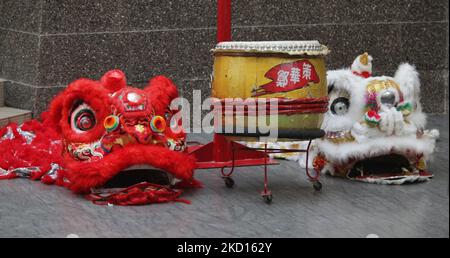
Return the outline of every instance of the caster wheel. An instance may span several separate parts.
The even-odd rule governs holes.
[[[224,179],[226,187],[231,188],[233,187],[235,183],[233,179],[230,177],[224,177]]]
[[[318,181],[317,181],[313,183],[313,188],[317,191],[321,191],[322,187],[322,183]]]
[[[264,200],[267,204],[271,204],[272,202],[272,195],[270,194],[268,195],[264,195],[263,198]]]

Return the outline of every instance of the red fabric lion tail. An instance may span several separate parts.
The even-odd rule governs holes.
[[[10,179],[20,177],[25,178],[29,178],[33,180],[40,180],[44,183],[48,184],[52,184],[56,182],[60,176],[62,160],[61,154],[62,152],[62,146],[60,136],[53,130],[45,126],[41,123],[35,120],[30,120],[21,125],[11,123],[0,129],[0,155],[2,158],[0,161],[0,179]]]

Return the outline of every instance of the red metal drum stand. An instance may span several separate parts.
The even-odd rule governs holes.
[[[285,153],[302,152],[306,153],[307,160],[309,160],[309,151],[312,140],[311,138],[320,138],[323,132],[317,129],[315,136],[309,137],[309,143],[307,149],[272,149],[267,148],[267,143],[264,144],[264,148],[251,148],[234,141],[229,141],[225,135],[215,133],[213,142],[204,145],[196,144],[198,145],[188,146],[188,153],[196,158],[197,162],[197,169],[205,169],[220,168],[222,177],[227,187],[232,188],[235,183],[232,177],[236,167],[253,166],[264,166],[264,187],[261,195],[267,203],[271,203],[273,195],[268,186],[268,166],[280,164],[271,158],[268,154],[277,153]],[[306,174],[312,183],[315,190],[319,191],[323,188],[320,179],[320,173],[314,171],[312,174],[306,163]],[[243,136],[236,134],[229,134],[236,136]],[[250,134],[243,134],[248,137]]]

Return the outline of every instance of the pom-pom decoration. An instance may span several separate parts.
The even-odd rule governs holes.
[[[375,111],[373,110],[369,110],[371,111],[366,112],[364,117],[366,122],[371,125],[374,126],[378,125],[380,123],[381,119],[380,115]]]
[[[166,128],[166,120],[161,116],[154,116],[151,121],[150,124],[150,126],[153,132],[160,133],[164,132]]]
[[[397,106],[397,110],[401,112],[404,116],[408,116],[413,110],[413,108],[410,102],[405,102],[407,103],[401,103]]]
[[[114,115],[109,115],[111,116],[106,117],[104,121],[104,125],[105,129],[109,132],[111,132],[115,130],[119,127],[119,123],[120,121],[119,117],[118,117]]]

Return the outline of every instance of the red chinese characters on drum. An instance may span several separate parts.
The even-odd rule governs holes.
[[[288,63],[284,63],[276,66],[270,69],[265,75],[265,77],[272,80],[271,82],[263,85],[253,91],[252,96],[256,97],[268,94],[276,93],[281,92],[287,92],[299,89],[307,86],[310,82],[315,83],[319,83],[320,79],[317,73],[315,68],[311,62],[307,60],[301,60],[294,62]]]

